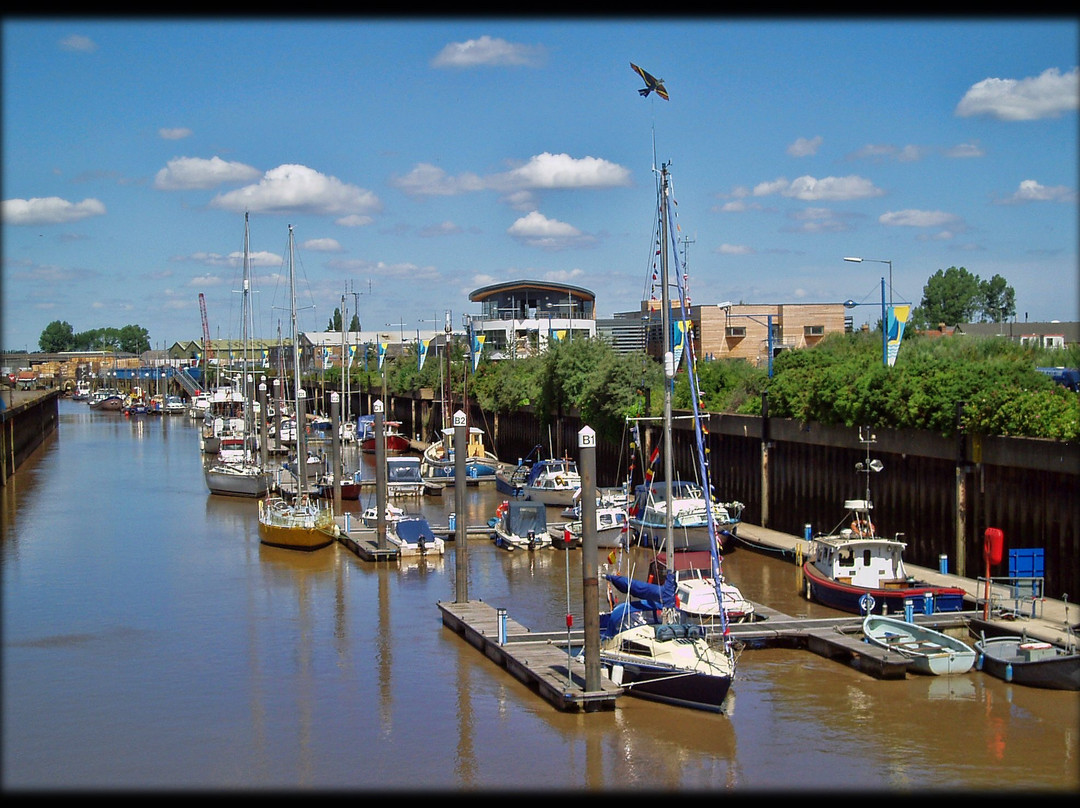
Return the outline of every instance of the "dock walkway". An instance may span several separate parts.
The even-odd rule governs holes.
[[[555,632],[538,634],[504,615],[503,635],[500,642],[499,611],[482,601],[461,602],[439,602],[443,624],[457,633],[520,681],[532,688],[553,705],[563,711],[594,711],[613,708],[617,697],[626,691],[601,675],[600,690],[590,691],[585,690],[585,664],[571,657],[566,642],[582,644],[584,634],[580,631],[560,638]]]

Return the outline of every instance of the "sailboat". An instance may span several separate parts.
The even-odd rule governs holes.
[[[630,577],[608,575],[608,580],[628,596],[600,616],[600,667],[612,681],[627,689],[628,694],[662,703],[721,713],[735,675],[736,657],[727,627],[724,609],[720,609],[722,640],[715,646],[707,640],[703,626],[680,620],[675,597],[676,576],[668,575],[658,594],[656,585]],[[661,166],[658,200],[659,204],[663,350],[665,373],[663,428],[665,479],[673,479],[671,423],[672,419],[671,393],[676,365],[671,349],[671,307],[668,280],[668,243],[675,246],[675,231],[669,216],[670,181],[667,164]],[[692,352],[688,357],[688,371],[692,386],[699,467],[703,480],[708,480],[708,469],[703,450],[703,438]],[[706,509],[711,540],[709,546],[713,581],[721,581],[716,525],[712,509]],[[675,549],[672,510],[669,500],[663,547]],[[677,275],[684,320],[686,317],[686,297],[681,272]],[[722,605],[724,599],[718,590],[717,599]]]
[[[297,486],[295,496],[289,501],[279,494],[259,500],[259,536],[262,544],[290,549],[310,551],[325,547],[333,542],[335,527],[332,507],[323,507],[322,502],[307,490],[308,482],[304,473],[295,476]],[[288,242],[291,326],[294,388],[295,394],[293,403],[298,423],[303,423],[305,393],[301,384],[299,336],[296,313],[293,228],[290,224]],[[297,458],[305,458],[307,454],[305,430],[296,429]]]
[[[421,477],[427,483],[433,483],[453,485],[456,473],[455,440],[455,427],[449,424],[449,410],[452,404],[449,342],[450,321],[448,316],[446,326],[447,342],[444,351],[446,358],[446,371],[444,387],[443,424],[439,436],[423,450],[421,466]],[[469,424],[466,437],[465,477],[467,485],[476,485],[482,482],[494,482],[501,464],[496,454],[484,444],[486,435],[483,429],[473,424]],[[464,396],[463,409],[468,410]]]
[[[253,497],[263,497],[269,492],[273,472],[264,468],[257,455],[253,402],[250,395],[243,395],[242,399],[243,405],[243,426],[238,447],[233,453],[226,451],[223,445],[216,460],[209,461],[204,467],[204,479],[211,494]],[[243,357],[240,383],[245,384],[248,377],[251,332],[253,324],[250,296],[249,253],[249,218],[245,211],[242,289],[242,343]]]

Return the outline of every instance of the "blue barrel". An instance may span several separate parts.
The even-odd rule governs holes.
[[[923,596],[923,610],[924,614],[930,615],[934,613],[934,602],[933,593],[929,592],[925,592]]]
[[[449,516],[448,527],[449,525],[449,531],[454,532],[456,525],[456,514],[452,512]]]
[[[939,572],[944,575],[948,573],[948,556],[945,554],[941,554],[939,557]]]

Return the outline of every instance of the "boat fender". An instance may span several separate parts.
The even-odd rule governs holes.
[[[984,654],[980,653],[977,658],[976,663],[976,670],[982,671],[983,667],[984,659]]]
[[[1011,683],[1013,678],[1013,667],[1011,662],[1006,664],[1005,673],[1005,681]]]

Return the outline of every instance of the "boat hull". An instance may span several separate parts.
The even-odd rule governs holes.
[[[245,470],[229,467],[219,467],[204,468],[204,478],[207,486],[212,494],[229,496],[252,497],[261,497],[267,494],[271,486],[272,476],[270,472],[259,470]]]
[[[853,586],[826,577],[809,560],[802,565],[806,597],[823,605],[853,614],[863,614],[867,612],[860,603],[867,594],[871,600],[869,614],[904,614],[905,600],[910,600],[916,613],[954,612],[963,611],[965,591],[960,587],[940,587],[918,582],[905,587],[884,589]]]
[[[1036,688],[1073,691],[1080,691],[1080,653],[1070,653],[1048,643],[1033,642],[1024,638],[1007,636],[975,641],[975,650],[977,654],[976,668],[1005,681]]]
[[[489,461],[478,458],[466,458],[466,484],[474,485],[484,482],[494,481],[497,468],[496,461]],[[425,457],[421,472],[422,478],[426,481],[448,484],[452,484],[455,480],[455,466],[453,462],[440,462],[432,461]]]
[[[403,435],[397,434],[388,434],[384,436],[386,453],[389,455],[398,455],[406,453],[412,448],[409,439]],[[372,454],[376,452],[376,442],[374,437],[363,439],[360,444],[361,451]]]
[[[708,525],[692,526],[693,527],[677,526],[673,527],[673,538],[675,549],[681,551],[710,552]],[[630,519],[630,532],[639,546],[659,548],[664,546],[666,526],[647,523],[640,520]],[[727,555],[736,548],[735,536],[737,528],[736,524],[718,525],[716,527],[719,543],[718,552]]]
[[[864,619],[863,632],[868,642],[879,647],[899,653],[910,660],[909,670],[926,675],[950,675],[967,673],[975,663],[976,652],[964,642],[937,631],[901,620],[885,616],[869,615]]]
[[[321,509],[314,511],[299,509],[279,499],[259,500],[259,532],[260,542],[268,546],[303,551],[313,551],[330,545],[334,540],[332,530],[334,526],[332,511]]]
[[[626,688],[629,695],[661,703],[718,713],[723,711],[723,705],[731,686],[731,676],[681,672],[674,675],[671,669],[664,666],[655,666],[605,655],[602,651],[601,660],[610,679],[617,684]]]

